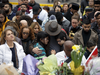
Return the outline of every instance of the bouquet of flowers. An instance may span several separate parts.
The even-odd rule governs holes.
[[[71,56],[72,60],[70,64],[71,70],[74,74],[75,75],[81,75],[82,74],[84,70],[84,66],[81,66],[81,64],[82,58],[85,52],[86,48],[86,46],[84,50],[81,45],[75,45],[71,47],[73,48],[71,49],[73,49],[71,53]]]
[[[62,63],[62,65],[60,66],[58,66],[57,61],[57,59],[55,55],[50,55],[49,57],[45,58],[42,60],[41,60],[36,64],[39,70],[40,75],[73,75],[73,74],[67,65],[67,63]]]

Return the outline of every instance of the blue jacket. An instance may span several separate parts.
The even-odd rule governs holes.
[[[18,9],[20,6],[21,5],[16,5],[18,6],[14,7],[13,12],[16,13]]]
[[[8,19],[12,20],[12,18],[17,14],[13,13],[13,10],[8,16],[7,14]]]

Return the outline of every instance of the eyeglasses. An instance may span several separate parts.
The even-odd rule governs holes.
[[[30,33],[22,32],[25,36],[25,33],[27,35]]]

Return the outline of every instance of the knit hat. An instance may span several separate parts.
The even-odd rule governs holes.
[[[49,18],[49,22],[56,21],[57,22],[55,15],[51,15]]]

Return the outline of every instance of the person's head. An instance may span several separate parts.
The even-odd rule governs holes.
[[[40,31],[39,33],[38,31],[37,38],[37,42],[41,42],[46,45],[47,45],[50,39],[50,37],[46,32]]]
[[[89,0],[89,7],[93,7],[94,5],[94,0]]]
[[[99,11],[100,9],[100,1],[94,1],[94,9],[95,11]]]
[[[34,5],[33,8],[33,13],[34,15],[38,15],[40,11],[41,7],[38,5]]]
[[[77,12],[78,12],[79,8],[79,5],[75,3],[72,3],[72,5],[71,9],[70,9],[73,14]]]
[[[56,37],[56,39],[59,45],[63,45],[64,43],[67,39],[66,33],[63,31],[61,31]]]
[[[23,3],[28,4],[30,2],[27,0],[23,0]]]
[[[34,33],[36,34],[40,31],[42,31],[41,27],[40,27],[38,22],[33,22],[30,27],[31,27]]]
[[[50,11],[50,8],[47,6],[45,6],[42,8],[48,12]]]
[[[68,5],[69,4],[65,3],[63,5],[63,10],[66,11],[68,10]]]
[[[21,11],[17,11],[16,14],[16,20],[20,20],[18,19],[22,16],[22,12]]]
[[[0,3],[0,10],[4,9],[4,4],[2,3]]]
[[[7,26],[11,26],[17,31],[15,32],[14,33],[16,37],[19,32],[19,28],[16,22],[10,21],[8,21],[5,26],[6,29]]]
[[[90,21],[89,19],[84,19],[83,21],[83,25],[82,26],[85,32],[88,32],[90,29],[91,28]]]
[[[48,17],[52,16],[50,15],[55,15],[55,11],[54,10],[50,10],[48,13]]]
[[[73,15],[71,21],[72,27],[75,28],[77,27],[79,23],[79,19],[81,19],[77,16]]]
[[[33,21],[32,18],[28,17],[30,16],[24,15],[19,18],[19,23],[18,21],[19,25],[21,20],[26,20],[28,22],[28,26],[30,26]]]
[[[71,57],[72,46],[75,44],[71,41],[65,41],[64,46],[64,51],[66,55],[66,56]]]
[[[28,8],[26,4],[21,4],[21,7],[20,5],[22,13],[26,12],[26,11]]]
[[[60,24],[62,24],[63,16],[61,12],[56,12],[56,16],[55,14],[58,24],[62,25]]]
[[[89,16],[87,15],[93,11],[93,8],[85,8],[86,14],[85,12],[86,16]]]
[[[12,10],[12,4],[11,3],[8,3],[4,4],[4,9],[6,13],[6,14],[10,14],[10,13]]]
[[[61,4],[61,2],[59,0],[58,3],[59,7]]]
[[[20,23],[20,28],[24,26],[28,26],[28,24],[26,20],[21,20]]]
[[[61,12],[62,10],[61,6],[57,5],[56,7],[55,5],[54,11],[57,12]]]
[[[34,3],[36,1],[34,0],[30,0],[30,3]]]
[[[23,4],[23,0],[18,0],[18,5],[19,5]]]
[[[3,5],[4,4],[9,3],[9,0],[2,0]]]
[[[0,10],[0,23],[4,23],[6,20],[6,14],[4,10]]]
[[[61,31],[61,26],[55,21],[51,21],[53,22],[47,22],[45,25],[45,30],[50,36],[54,36],[58,35]]]
[[[31,40],[34,40],[35,38],[34,34],[31,28],[26,26],[25,26],[21,28],[19,32],[19,38],[28,39],[26,38],[31,38]]]
[[[71,8],[73,3],[74,2],[72,2],[68,4],[68,8]]]
[[[3,44],[6,42],[10,42],[15,40],[15,37],[13,31],[11,29],[7,29],[3,31],[1,35],[1,39],[0,43]]]
[[[53,4],[53,7],[54,9],[57,4],[58,6],[58,1],[55,0]]]
[[[100,12],[99,12],[98,13],[97,12],[95,16],[97,24],[100,25]]]
[[[86,47],[87,45],[87,49],[89,52],[93,52],[92,51],[96,45],[93,41],[88,41]]]

